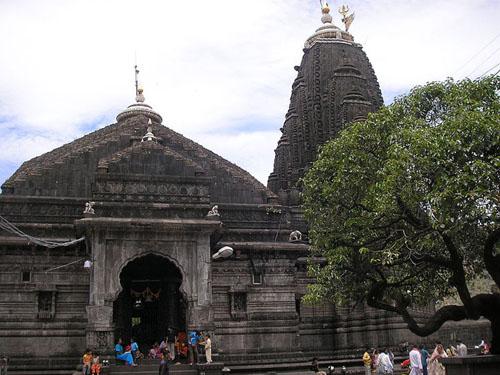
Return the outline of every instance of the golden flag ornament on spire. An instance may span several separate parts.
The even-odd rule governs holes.
[[[344,5],[342,5],[339,9],[339,13],[343,16],[342,21],[345,25],[345,31],[348,32],[351,25],[355,17],[355,13],[354,12],[348,16],[347,15],[350,10],[348,6]]]

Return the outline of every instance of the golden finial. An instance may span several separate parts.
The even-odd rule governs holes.
[[[322,3],[322,13],[324,14],[328,14],[330,12],[330,8],[327,2],[326,1],[323,5]]]
[[[320,4],[322,12],[323,15],[321,19],[324,24],[328,23],[332,23],[332,16],[328,13],[330,13],[330,8],[327,2],[323,0],[320,0]]]
[[[345,31],[348,32],[351,25],[354,19],[355,15],[354,11],[351,15],[348,16],[347,13],[348,14],[350,10],[348,6],[347,5],[343,5],[339,8],[338,12],[342,15],[342,21],[345,25]]]

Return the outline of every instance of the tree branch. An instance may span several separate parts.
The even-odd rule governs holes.
[[[478,313],[475,309],[473,304],[472,304],[470,292],[467,285],[464,268],[463,267],[463,258],[460,254],[451,237],[446,232],[439,232],[450,254],[451,268],[453,274],[452,281],[457,290],[458,294],[464,305],[465,310],[469,319],[478,319],[479,317]]]
[[[489,235],[485,242],[484,249],[484,259],[486,268],[496,284],[500,287],[500,255],[494,255],[495,246],[500,239],[500,229],[496,229],[491,233]]]
[[[470,319],[466,311],[464,306],[454,305],[445,306],[436,311],[433,316],[428,319],[424,324],[420,325],[417,322],[411,315],[407,308],[398,304],[394,306],[381,301],[376,297],[380,294],[377,290],[374,284],[374,288],[368,293],[367,304],[372,307],[377,308],[396,313],[402,317],[407,326],[410,331],[419,336],[427,336],[435,332],[447,321],[458,321],[466,319]],[[479,312],[479,316],[473,320],[476,320],[481,316],[483,316],[491,321],[498,319],[498,311],[500,311],[500,295],[490,294],[480,294],[470,298],[474,308]]]
[[[427,223],[422,222],[407,206],[399,196],[396,196],[396,202],[399,208],[400,209],[404,216],[410,224],[419,229],[423,229],[428,227]]]

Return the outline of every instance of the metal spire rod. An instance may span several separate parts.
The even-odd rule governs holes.
[[[136,95],[140,94],[139,93],[139,89],[138,78],[139,71],[137,65],[135,65],[135,83]]]

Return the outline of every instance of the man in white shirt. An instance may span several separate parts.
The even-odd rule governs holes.
[[[459,357],[463,357],[467,356],[467,347],[461,340],[457,340],[457,353]]]
[[[388,354],[387,353],[387,349],[385,349],[379,354],[378,361],[378,366],[377,373],[380,374],[393,374],[393,365],[391,360]]]
[[[411,370],[409,375],[421,375],[423,372],[423,368],[421,359],[421,355],[417,345],[413,345],[411,350],[409,354],[410,364],[410,368]]]

